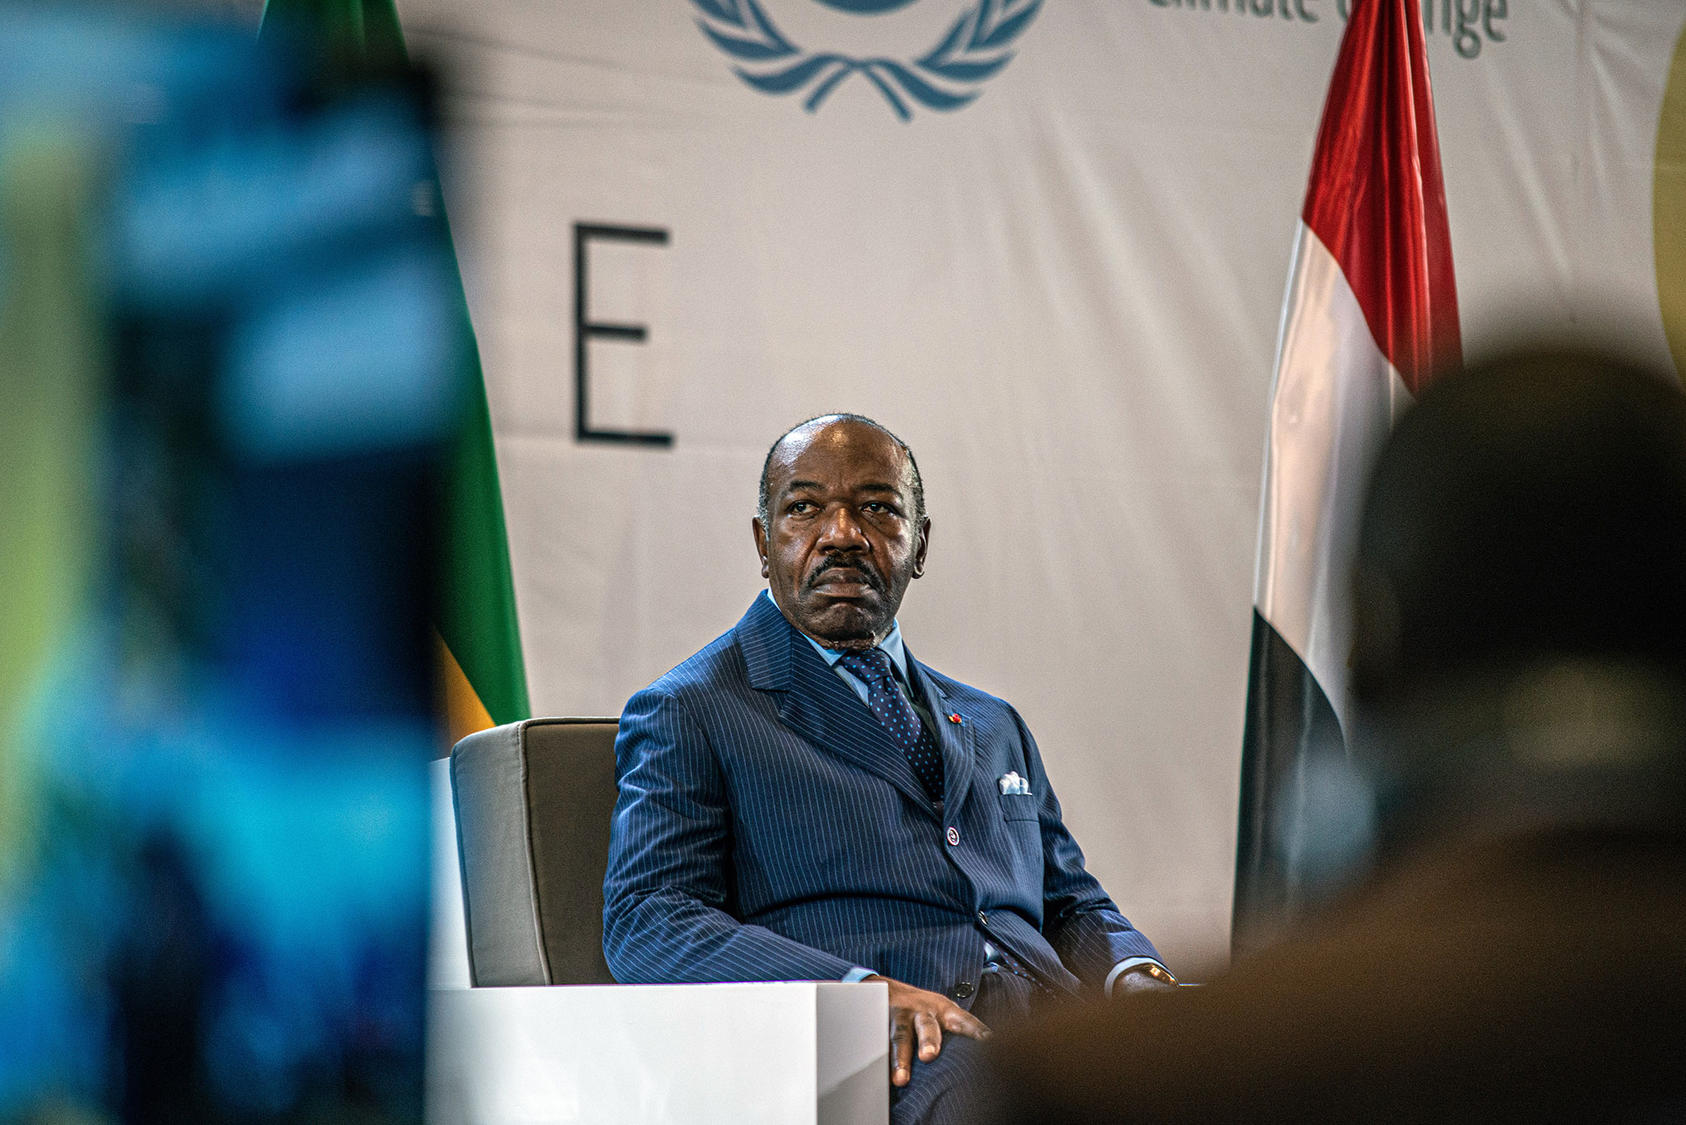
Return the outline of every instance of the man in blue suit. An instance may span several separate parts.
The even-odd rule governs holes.
[[[628,701],[616,748],[619,786],[605,887],[604,948],[609,967],[621,982],[886,979],[890,990],[894,1117],[899,1121],[949,1120],[970,1064],[954,1045],[1026,1014],[1043,998],[1166,986],[1171,980],[1151,943],[1130,925],[1091,875],[1065,826],[1033,738],[1010,704],[920,665],[904,645],[895,616],[908,583],[923,573],[930,531],[917,464],[906,444],[873,421],[849,414],[806,421],[781,437],[766,456],[753,535],[769,590],[758,597],[736,627]],[[943,1033],[961,1035],[944,1054]]]

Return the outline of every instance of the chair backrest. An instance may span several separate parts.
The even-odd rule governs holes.
[[[611,813],[616,796],[613,746],[618,724],[614,719],[536,718],[497,727],[464,737],[451,752],[451,770],[462,871],[470,969],[475,986],[613,983],[602,953],[602,882],[606,866]]]

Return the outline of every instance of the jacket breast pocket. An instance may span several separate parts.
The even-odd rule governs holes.
[[[1000,794],[999,799],[1004,819],[1011,821],[1034,821],[1038,819],[1040,800],[1033,794]]]

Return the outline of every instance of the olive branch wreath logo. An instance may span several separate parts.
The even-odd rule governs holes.
[[[700,15],[698,26],[721,50],[739,62],[732,69],[748,86],[772,96],[807,92],[804,108],[813,114],[847,78],[858,73],[871,82],[902,121],[911,120],[910,101],[931,110],[954,111],[970,103],[982,92],[978,87],[1004,67],[1014,56],[1012,46],[1039,12],[1044,0],[981,0],[963,12],[947,33],[933,48],[917,58],[902,61],[885,57],[858,58],[834,52],[806,50],[789,40],[770,19],[757,0],[689,0]]]

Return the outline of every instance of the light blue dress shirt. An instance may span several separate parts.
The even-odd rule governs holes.
[[[891,629],[877,647],[888,655],[897,677],[897,686],[910,701],[914,703],[906,687],[910,681],[907,668],[907,659],[899,628],[899,622],[893,621]],[[838,663],[846,653],[842,650],[828,648],[804,634],[804,638],[828,664],[855,692],[864,703],[869,701],[869,686]]]

